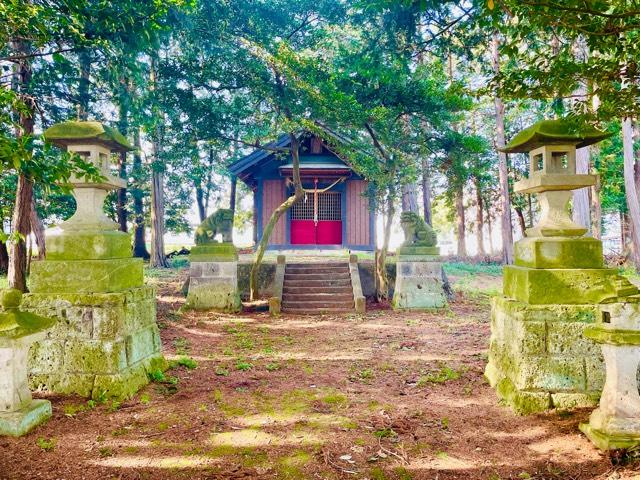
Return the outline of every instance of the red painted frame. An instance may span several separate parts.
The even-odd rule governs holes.
[[[290,241],[292,245],[342,245],[342,221],[318,221],[317,227],[312,220],[290,220]]]

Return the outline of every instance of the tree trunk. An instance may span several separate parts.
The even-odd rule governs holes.
[[[508,170],[507,155],[502,152],[498,152],[499,160],[498,166],[499,168],[499,176],[501,207],[501,231],[502,235],[503,263],[508,264],[513,263],[513,238],[511,218],[511,207],[509,193]],[[501,98],[496,96],[494,101],[495,105],[496,133],[496,147],[499,149],[505,146],[505,138],[504,105]],[[494,32],[492,42],[492,50],[493,70],[497,75],[500,71],[500,62],[499,51],[500,41],[497,32]]]
[[[429,161],[426,157],[422,159],[422,187],[423,201],[424,217],[425,221],[428,225],[432,226],[432,212],[431,189],[431,175]]]
[[[461,257],[467,257],[466,242],[466,233],[465,220],[464,199],[463,190],[460,186],[455,194],[456,221],[457,237],[457,255]]]
[[[236,175],[232,175],[230,181],[230,197],[229,208],[234,216],[235,218],[236,204],[237,179]]]
[[[518,223],[522,233],[523,238],[525,236],[526,228],[526,223],[524,215],[522,209],[519,207],[514,207],[518,219]]]
[[[377,256],[376,273],[376,297],[378,302],[389,300],[389,281],[386,266],[386,260],[388,253],[390,241],[392,224],[395,213],[395,205],[394,200],[395,194],[393,187],[389,187],[386,210],[386,220],[384,223],[384,228],[383,245]]]
[[[623,211],[619,211],[620,233],[620,254],[624,254],[626,250],[627,238],[627,222],[626,215]]]
[[[625,118],[622,123],[624,167],[624,181],[627,205],[630,224],[631,242],[633,245],[633,256],[632,261],[638,271],[640,269],[640,259],[638,254],[640,245],[640,206],[636,187],[635,176],[635,161],[633,141],[633,128],[631,118]]]
[[[30,225],[31,230],[34,234],[36,242],[38,249],[38,259],[41,260],[45,258],[46,252],[45,229],[42,221],[39,216],[37,212],[34,195],[32,194],[31,202]]]
[[[201,223],[206,219],[207,215],[206,207],[204,201],[204,194],[201,181],[200,179],[195,181],[196,202],[200,221]]]
[[[14,231],[20,236],[12,243],[10,251],[10,260],[8,272],[8,279],[10,287],[26,292],[27,290],[26,282],[27,254],[26,239],[31,230],[32,205],[33,201],[33,184],[23,173],[19,173],[12,223]],[[17,112],[19,126],[16,130],[16,138],[33,135],[34,125],[33,114],[35,107],[33,98],[27,94],[32,75],[30,60],[26,58],[16,62],[15,73],[15,86],[20,97],[27,107]],[[17,55],[27,55],[31,49],[29,43],[23,40],[12,42]]]
[[[489,207],[487,207],[486,212],[486,218],[488,230],[489,250],[489,255],[493,255],[494,251],[493,238],[493,223],[491,215],[489,211]]]
[[[125,87],[120,89],[119,102],[119,117],[118,128],[120,133],[126,137],[129,132],[129,102],[128,89]],[[127,201],[127,188],[126,186],[117,190],[117,205],[116,207],[117,221],[119,225],[119,230],[123,232],[127,232],[128,228],[127,224],[128,220]],[[118,173],[120,178],[126,181],[128,177],[127,172],[127,152],[121,152],[118,158]],[[127,79],[121,79],[121,84],[127,85]]]
[[[167,268],[169,264],[166,256],[164,239],[165,227],[164,173],[165,167],[160,159],[161,151],[161,132],[156,124],[151,133],[151,152],[153,161],[151,167],[152,172],[151,181],[151,209],[150,213],[151,229],[151,249],[150,266],[157,268]],[[156,88],[157,75],[156,68],[156,58],[152,56],[150,68],[150,73],[149,90],[153,92]],[[160,111],[155,113],[161,115]]]
[[[598,175],[595,185],[591,187],[591,194],[593,210],[592,214],[592,236],[596,239],[601,240],[602,236],[602,206],[600,196],[600,190],[601,186],[600,182],[600,178]]]
[[[138,127],[134,131],[134,145],[136,149],[133,154],[132,173],[134,180],[130,190],[133,201],[133,215],[134,213],[133,224],[134,233],[133,240],[133,256],[138,258],[149,259],[150,255],[146,246],[146,238],[143,197],[143,193],[140,187],[142,180],[142,159],[140,153],[141,142],[140,141],[140,133]]]
[[[573,209],[572,214],[574,222],[586,228],[591,231],[590,191],[589,187],[573,190]],[[576,150],[576,174],[588,174],[590,171],[590,154],[589,147],[584,147]]]
[[[20,174],[18,178],[18,182],[14,212],[12,223],[13,223],[14,232],[19,234],[20,238],[13,240],[15,241],[11,244],[10,261],[8,272],[9,287],[17,289],[23,292],[27,291],[26,281],[27,271],[27,249],[26,240],[31,231],[31,205],[33,193],[33,185],[24,174]]]
[[[275,209],[263,230],[262,237],[257,247],[256,256],[250,272],[250,301],[256,301],[259,295],[258,272],[271,235],[274,228],[281,216],[298,201],[304,197],[304,191],[301,180],[300,173],[299,146],[299,140],[293,132],[289,134],[291,142],[291,153],[293,168],[293,172],[294,194],[285,200],[280,206]]]
[[[419,214],[419,209],[417,199],[417,185],[414,183],[409,183],[402,186],[402,210],[403,212],[407,211],[412,212]]]
[[[126,207],[127,193],[127,187],[119,188],[117,194],[117,221],[119,225],[119,230],[123,232],[127,232],[128,228],[127,224],[128,220],[128,212]],[[126,160],[127,153],[122,151],[118,157],[118,167],[119,177],[126,180],[127,179]]]
[[[5,242],[0,241],[0,273],[5,275],[8,271],[9,265],[9,258],[7,246]]]
[[[484,243],[484,227],[483,204],[482,193],[479,180],[475,177],[476,203],[476,212],[477,234],[477,247],[479,256],[485,256],[486,254]]]
[[[79,52],[78,57],[80,67],[79,84],[78,82],[77,114],[78,120],[87,121],[89,116],[90,91],[90,81],[91,65],[92,61],[91,56],[91,50],[84,48]]]

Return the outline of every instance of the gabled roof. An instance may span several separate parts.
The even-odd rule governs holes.
[[[236,161],[228,167],[229,171],[234,175],[239,176],[246,170],[256,165],[261,161],[274,154],[275,152],[269,149],[286,148],[291,142],[289,135],[285,134],[280,136],[277,140],[268,144],[263,148],[259,148],[250,154]]]

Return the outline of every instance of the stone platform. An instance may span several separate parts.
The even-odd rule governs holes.
[[[33,346],[29,355],[31,389],[66,394],[75,394],[96,399],[109,398],[128,398],[148,382],[147,372],[164,368],[165,363],[160,351],[161,347],[156,318],[155,289],[147,285],[118,292],[85,294],[53,293],[32,293],[24,296],[23,308],[41,315],[58,318],[58,322],[47,334],[46,338]]]

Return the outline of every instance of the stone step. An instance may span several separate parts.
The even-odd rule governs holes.
[[[284,295],[291,294],[317,293],[328,294],[352,294],[351,282],[347,283],[345,281],[344,285],[315,285],[310,288],[308,285],[284,285],[283,292]]]
[[[320,280],[333,279],[337,280],[342,279],[350,279],[350,275],[348,271],[346,272],[324,273],[295,273],[285,272],[285,282],[288,280],[303,282],[315,280]]]
[[[304,280],[299,279],[285,278],[284,285],[285,289],[289,287],[313,289],[328,287],[344,287],[351,288],[351,279],[349,278],[335,279],[331,278]]]
[[[345,273],[349,274],[349,270],[348,266],[319,266],[300,265],[296,266],[287,266],[285,272],[291,274],[324,274]]]
[[[314,292],[309,291],[302,293],[285,293],[283,297],[283,302],[299,302],[303,301],[316,302],[320,301],[323,302],[336,302],[341,301],[348,302],[353,301],[353,294],[348,291],[343,291],[339,293],[329,293],[313,291]]]
[[[297,309],[317,309],[338,308],[342,308],[347,310],[354,309],[354,305],[353,300],[349,301],[329,301],[325,300],[315,301],[288,301],[284,300],[282,304],[283,308],[290,309],[288,308]]]
[[[354,311],[354,307],[344,308],[296,308],[289,308],[282,306],[282,313],[287,313],[299,315],[316,315],[328,313],[351,313]]]

